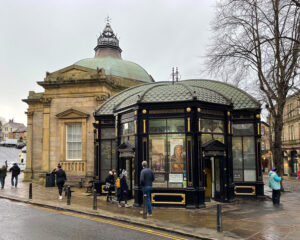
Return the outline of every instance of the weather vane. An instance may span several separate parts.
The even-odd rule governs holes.
[[[106,20],[107,23],[110,23],[111,21],[111,19],[108,15],[105,20]]]

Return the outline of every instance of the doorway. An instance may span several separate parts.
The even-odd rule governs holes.
[[[121,157],[120,160],[121,160],[119,166],[120,174],[124,168],[127,172],[127,175],[126,180],[128,187],[129,191],[128,192],[128,199],[129,199],[133,198],[133,194],[134,178],[134,158],[132,157]]]
[[[205,176],[204,174],[205,180],[205,201],[210,201],[210,199],[220,200],[222,196],[222,188],[223,190],[222,183],[223,185],[222,176],[222,170],[221,172],[224,157],[222,156],[216,156],[210,157],[212,156],[208,156],[204,158],[204,170]]]

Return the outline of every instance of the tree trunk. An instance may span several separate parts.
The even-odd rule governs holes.
[[[279,103],[275,116],[273,116],[274,122],[274,133],[273,152],[273,158],[275,167],[279,170],[277,171],[279,176],[283,176],[283,160],[282,143],[282,139],[283,119],[283,110],[284,104],[282,107]],[[281,190],[284,191],[284,189],[281,181]]]

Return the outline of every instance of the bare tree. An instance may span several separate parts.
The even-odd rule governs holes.
[[[214,38],[213,44],[210,47],[207,56],[207,66],[211,74],[217,75],[229,69],[231,71],[233,79],[238,78],[246,85],[253,80],[257,82],[258,90],[262,94],[261,98],[265,101],[274,125],[274,140],[272,143],[272,150],[274,158],[274,162],[281,174],[283,173],[282,145],[283,111],[287,96],[300,84],[299,58],[300,36],[300,9],[298,0],[220,0],[217,5],[217,15],[213,24]]]

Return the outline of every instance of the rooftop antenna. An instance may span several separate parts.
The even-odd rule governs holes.
[[[178,67],[176,67],[175,78],[177,83],[179,80],[179,74]]]
[[[172,66],[172,71],[171,75],[172,79],[172,84],[174,84],[175,78],[174,66],[173,68]]]

